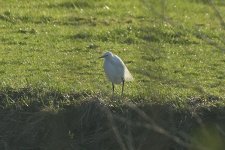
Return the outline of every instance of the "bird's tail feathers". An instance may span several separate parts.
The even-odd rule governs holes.
[[[135,79],[133,77],[127,68],[125,70],[125,77],[124,75],[125,81],[133,81]]]

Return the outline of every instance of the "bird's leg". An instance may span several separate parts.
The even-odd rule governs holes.
[[[122,79],[122,94],[120,95],[123,95],[124,87],[124,79]]]
[[[114,83],[112,83],[112,88],[113,94],[114,96]]]

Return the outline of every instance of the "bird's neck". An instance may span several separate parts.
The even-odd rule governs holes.
[[[113,57],[108,57],[108,58],[104,60],[106,61],[112,61],[113,59]]]

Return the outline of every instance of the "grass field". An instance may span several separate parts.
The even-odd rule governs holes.
[[[0,149],[7,149],[113,149],[119,149],[126,150],[151,148],[156,149],[205,149],[205,144],[208,149],[224,149],[224,137],[223,124],[225,112],[225,39],[225,0],[162,0],[158,1],[152,0],[129,0],[125,1],[109,0],[41,0],[37,1],[23,0],[0,0],[0,87],[1,109],[0,116],[3,121],[0,125]],[[103,68],[103,61],[97,58],[107,51],[111,51],[121,57],[135,78],[134,82],[125,83],[125,96],[120,96],[121,86],[116,86],[116,96],[111,97],[111,83],[105,78]],[[129,124],[123,126],[124,116],[134,122],[141,121],[143,126],[147,122],[146,115],[150,116],[163,128],[158,128],[150,121],[151,127],[145,126],[147,130],[153,130],[153,136],[147,137],[153,141],[149,144],[138,141],[146,136],[137,133],[146,133],[138,127],[131,130]],[[185,134],[199,130],[187,140],[181,132]],[[111,131],[107,124],[107,119],[112,126],[119,125]],[[197,140],[204,146],[193,146]],[[133,135],[138,138],[132,139],[127,135]],[[118,132],[124,133],[124,136],[118,136]],[[113,116],[117,117],[117,121],[112,120]],[[200,140],[203,135],[207,140]],[[130,102],[138,107],[130,106]],[[162,147],[161,143],[165,143]]]

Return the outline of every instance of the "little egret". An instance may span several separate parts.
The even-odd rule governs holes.
[[[108,80],[112,82],[112,90],[114,95],[114,84],[121,84],[122,82],[122,93],[123,95],[124,87],[124,82],[127,81],[132,81],[133,79],[132,75],[131,74],[124,63],[121,59],[121,58],[116,55],[115,55],[111,52],[105,52],[100,58],[104,58],[104,70],[106,75],[108,79]]]

